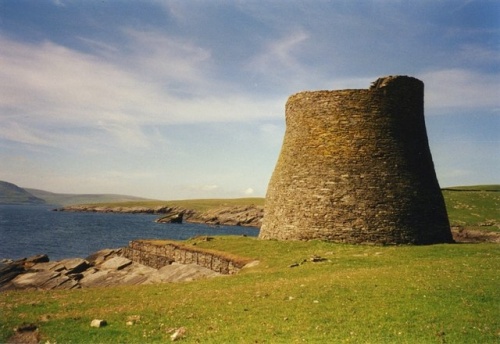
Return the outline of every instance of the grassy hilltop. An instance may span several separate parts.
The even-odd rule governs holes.
[[[181,343],[467,343],[494,343],[500,341],[500,294],[497,289],[500,284],[500,245],[488,243],[474,244],[451,244],[420,246],[379,246],[334,244],[320,241],[296,242],[262,241],[255,238],[217,235],[213,240],[190,239],[185,244],[251,258],[260,262],[257,266],[246,268],[236,275],[183,283],[72,290],[4,292],[0,294],[0,342],[4,342],[12,335],[14,327],[24,323],[36,323],[39,327],[42,342],[129,343],[163,343],[169,340],[174,329],[185,327],[187,331]],[[498,192],[484,189],[467,191],[444,190],[451,223],[492,230],[497,227],[483,223],[498,223]],[[100,329],[90,327],[91,319],[106,319],[109,325]],[[206,209],[221,201],[206,201],[195,206]],[[131,318],[134,325],[126,325]]]

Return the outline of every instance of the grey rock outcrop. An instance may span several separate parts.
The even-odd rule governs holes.
[[[182,223],[183,221],[183,217],[184,213],[183,212],[177,213],[173,212],[169,214],[159,218],[154,222],[161,223]]]
[[[107,249],[96,252],[85,259],[79,258],[74,258],[51,262],[47,258],[39,259],[24,259],[16,261],[2,260],[0,270],[0,291],[30,289],[42,290],[57,289],[70,289],[124,285],[131,285],[172,282],[186,281],[217,276],[221,274],[199,266],[177,264],[157,269],[140,264],[122,256],[122,249]]]
[[[187,221],[197,223],[205,223],[211,225],[219,225],[260,227],[264,210],[262,206],[251,205],[247,206],[231,206],[214,208],[201,213],[197,213],[189,217]]]
[[[234,225],[239,226],[260,227],[264,211],[262,206],[253,205],[243,206],[223,206],[217,207],[204,211],[198,211],[176,206],[158,206],[154,207],[136,206],[132,207],[120,206],[84,205],[70,205],[59,210],[64,211],[87,212],[120,213],[147,214],[156,214],[163,215],[155,222],[164,223],[180,223],[184,222],[197,223],[205,223],[211,225]]]

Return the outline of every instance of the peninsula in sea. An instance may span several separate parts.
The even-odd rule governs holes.
[[[6,181],[0,181],[0,204],[3,205],[9,204],[36,205],[46,204],[56,206],[65,206],[79,204],[103,203],[112,202],[146,201],[151,199],[132,196],[115,194],[77,194],[55,193],[38,189],[26,188],[21,187]]]

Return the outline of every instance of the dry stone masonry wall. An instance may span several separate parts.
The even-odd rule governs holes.
[[[444,202],[435,173],[425,126],[423,97],[424,85],[420,80],[405,76],[390,76],[377,79],[369,89],[303,92],[291,96],[286,103],[286,130],[281,152],[268,187],[264,216],[260,233],[261,239],[296,240],[321,239],[335,242],[391,244],[424,244],[453,242]]]
[[[239,271],[244,265],[250,261],[245,259],[235,260],[221,253],[199,249],[185,246],[171,242],[166,242],[151,240],[136,240],[130,242],[128,247],[123,249],[123,256],[135,262],[157,269],[159,269],[174,262],[181,264],[195,264],[209,269],[222,274],[233,274]]]

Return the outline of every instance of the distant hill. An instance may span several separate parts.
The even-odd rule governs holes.
[[[0,204],[42,204],[46,203],[44,199],[37,197],[24,189],[17,186],[17,185],[3,181],[0,181]]]
[[[22,188],[12,183],[0,181],[0,204],[47,204],[57,206],[63,206],[79,204],[96,203],[122,202],[141,201],[151,201],[151,199],[125,195],[109,194],[64,194],[56,193],[30,188]]]
[[[120,202],[143,201],[150,201],[150,199],[126,195],[110,194],[71,194],[55,193],[37,189],[25,188],[25,190],[37,197],[43,199],[48,204],[60,206],[65,206],[79,204],[99,203]]]
[[[479,191],[496,192],[500,192],[500,185],[496,184],[493,184],[489,185],[483,185],[463,186],[457,186],[444,188],[441,190],[448,191]]]

